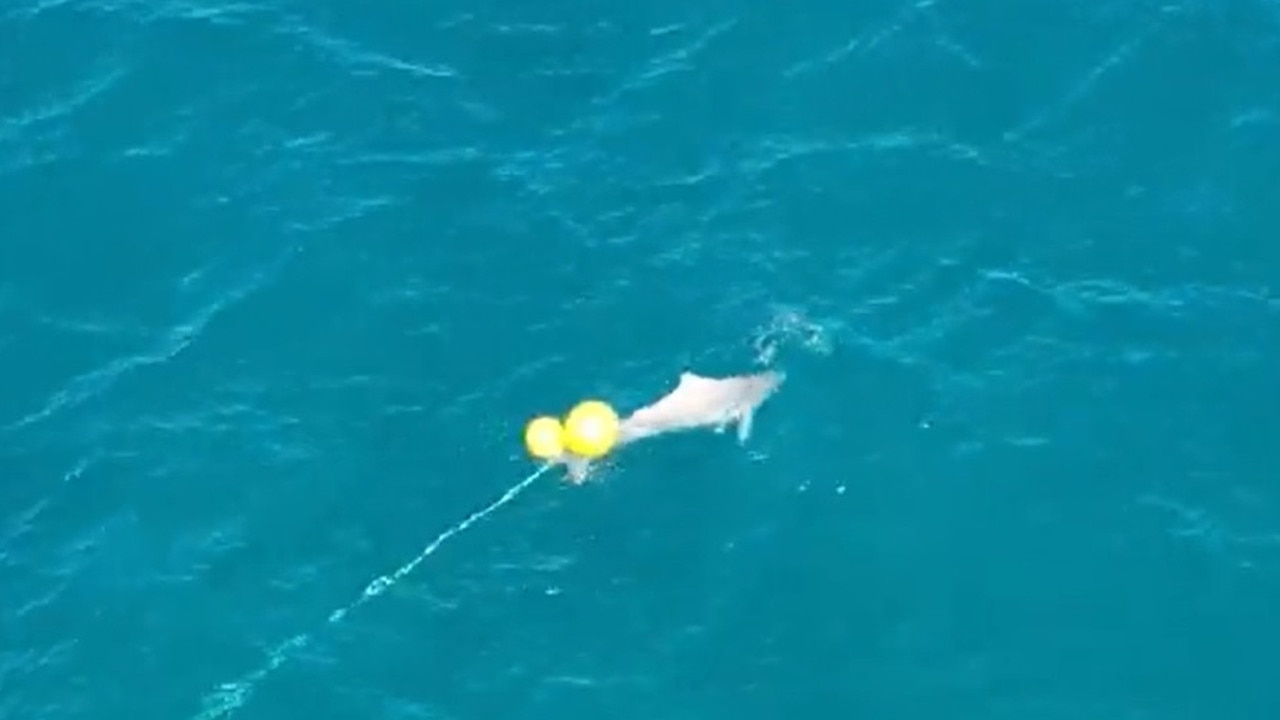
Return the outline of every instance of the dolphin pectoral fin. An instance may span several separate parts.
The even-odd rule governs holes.
[[[754,410],[747,410],[739,417],[737,429],[737,438],[740,444],[744,444],[749,438],[753,428]]]

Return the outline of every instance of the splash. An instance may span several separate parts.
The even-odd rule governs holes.
[[[763,366],[772,366],[782,349],[797,346],[808,352],[821,355],[829,355],[833,350],[833,341],[829,329],[822,324],[810,319],[801,311],[792,308],[784,307],[776,310],[769,322],[757,330],[752,343],[756,353],[755,362]]]

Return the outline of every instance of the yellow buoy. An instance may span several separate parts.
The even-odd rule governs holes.
[[[589,400],[578,404],[567,415],[563,426],[564,446],[572,453],[587,458],[598,458],[608,453],[617,442],[619,431],[619,417],[612,407],[600,400]]]
[[[555,458],[563,454],[565,447],[565,430],[560,421],[553,417],[543,416],[532,419],[526,427],[524,437],[526,448],[530,455],[537,459],[548,460]]]

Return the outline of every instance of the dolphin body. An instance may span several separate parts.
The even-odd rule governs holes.
[[[638,408],[620,421],[617,448],[642,439],[668,433],[708,428],[720,433],[736,422],[738,443],[745,443],[751,435],[755,413],[762,404],[779,389],[785,379],[785,373],[773,370],[753,374],[715,378],[698,375],[688,371],[682,372],[675,388],[651,404]],[[554,462],[566,464],[570,480],[577,484],[584,482],[591,467],[592,460],[566,453]]]

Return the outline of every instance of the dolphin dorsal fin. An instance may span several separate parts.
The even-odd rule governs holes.
[[[678,387],[692,387],[700,385],[706,385],[715,381],[686,370],[680,374],[678,382]]]

